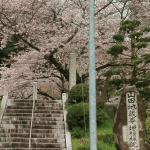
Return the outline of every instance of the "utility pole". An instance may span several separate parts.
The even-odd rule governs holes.
[[[89,116],[90,134],[90,150],[97,150],[97,135],[96,112],[96,77],[95,60],[95,37],[94,20],[94,0],[89,0]]]

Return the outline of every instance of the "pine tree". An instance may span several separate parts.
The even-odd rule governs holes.
[[[123,59],[121,63],[120,61],[120,66],[116,68],[111,69],[105,72],[105,76],[109,77],[107,76],[119,75],[119,77],[111,79],[108,84],[115,86],[117,90],[121,89],[123,84],[136,85],[137,89],[138,88],[141,95],[146,101],[150,101],[150,73],[147,68],[150,62],[150,53],[142,54],[144,53],[140,51],[145,49],[150,41],[150,37],[146,35],[150,32],[150,26],[146,26],[142,29],[140,29],[141,22],[138,20],[126,20],[121,24],[120,33],[113,36],[113,38],[116,42],[116,44],[110,47],[110,49],[106,53],[110,54],[117,59],[120,57],[125,55],[125,52],[128,52],[128,58],[130,58],[130,59],[126,65],[123,61]],[[126,38],[129,44],[128,45],[124,45],[125,38],[126,36],[129,38]],[[122,66],[128,66],[128,69],[124,67]]]

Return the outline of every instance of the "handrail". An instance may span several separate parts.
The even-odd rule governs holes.
[[[72,150],[71,137],[71,135],[68,129],[68,126],[66,120],[67,111],[65,109],[65,103],[67,99],[67,93],[63,93],[62,95],[63,105],[64,118],[65,128],[65,133],[66,145],[66,149],[68,150]]]
[[[3,98],[1,102],[1,109],[0,113],[1,119],[1,123],[2,125],[3,116],[6,109],[8,98],[8,93],[7,90],[4,94]]]
[[[33,102],[32,111],[31,124],[30,131],[29,144],[29,150],[31,150],[31,135],[33,122],[33,118],[35,105],[35,100],[37,100],[37,83],[34,82],[33,85]]]

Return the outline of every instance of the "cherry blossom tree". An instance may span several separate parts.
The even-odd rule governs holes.
[[[30,78],[32,81],[32,76],[34,76],[34,72],[40,76],[40,79],[43,75],[42,70],[44,70],[44,66],[48,65],[51,69],[53,73],[49,73],[43,80],[49,79],[50,76],[54,81],[54,76],[60,80],[57,76],[64,77],[68,82],[69,78],[69,53],[74,51],[77,55],[77,83],[81,83],[81,75],[84,83],[88,78],[88,5],[87,1],[75,0],[66,1],[40,0],[21,0],[18,2],[14,0],[1,0],[0,5],[0,26],[1,44],[1,48],[5,47],[8,40],[11,39],[12,35],[17,35],[18,39],[19,37],[18,44],[23,47],[27,45],[27,52],[22,52],[23,56],[22,57],[28,56],[32,57],[32,61],[34,61],[34,65],[26,65],[27,70],[22,77],[30,70],[31,74]],[[104,83],[106,79],[103,75],[106,70],[112,65],[112,58],[108,56],[107,51],[114,42],[112,39],[112,35],[118,32],[121,22],[128,18],[133,16],[131,10],[136,6],[138,10],[141,10],[142,5],[140,4],[137,5],[138,0],[131,2],[126,0],[118,2],[112,1],[96,1],[95,6],[95,28],[96,56],[97,84]],[[9,69],[4,69],[3,73],[3,77],[1,82],[5,81],[4,78],[8,74],[13,74],[13,66]],[[22,56],[16,56],[11,59],[18,60],[18,65],[20,64],[19,59]],[[37,61],[37,56],[41,56],[43,58],[43,62]],[[141,14],[146,16],[146,11],[142,10]],[[16,73],[20,76],[22,70]],[[35,57],[35,50],[37,55]],[[31,62],[27,60],[25,60],[29,63]],[[21,82],[25,81],[23,78]]]

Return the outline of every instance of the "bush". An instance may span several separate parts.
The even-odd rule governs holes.
[[[89,118],[89,105],[86,103],[78,103],[76,104],[75,104],[71,106],[68,108],[67,119],[67,123],[70,130],[74,129],[73,128],[78,126],[79,127],[84,128],[85,124],[84,123],[84,113],[83,104],[85,109],[85,115],[86,123],[88,126]]]
[[[71,132],[71,137],[74,138],[81,138],[85,136],[85,133],[83,129],[79,127],[74,127]]]
[[[86,84],[78,84],[74,86],[73,86],[69,92],[68,95],[68,103],[74,103],[72,104],[77,103],[78,103],[82,101],[83,101],[83,97],[85,101],[86,99],[87,100],[89,88],[90,87]],[[82,92],[82,87],[83,89],[83,95]]]
[[[89,124],[89,105],[86,103],[78,103],[73,105],[68,108],[67,121],[69,129],[71,130],[75,127],[77,127],[77,126],[82,128],[83,129],[85,125],[84,122],[84,113],[83,106],[84,104],[85,112],[85,119],[87,127]],[[105,111],[105,109],[103,103],[99,103],[98,105],[97,103],[97,123],[98,125],[102,125],[109,117]]]
[[[105,124],[105,122],[109,117],[105,110],[104,105],[100,103],[98,104],[97,105],[97,123],[98,125],[102,125],[104,122]]]

